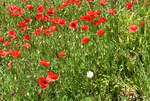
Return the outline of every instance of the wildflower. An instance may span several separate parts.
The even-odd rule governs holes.
[[[109,9],[109,13],[113,16],[117,16],[114,14],[117,13],[117,10],[113,9]]]
[[[17,9],[17,7],[15,6],[10,6],[9,9],[8,13],[12,13],[16,11]]]
[[[95,20],[94,23],[95,26],[99,26],[101,23],[101,21],[97,20]]]
[[[29,18],[25,18],[25,22],[27,23],[31,23],[32,21],[33,20]]]
[[[39,29],[36,29],[35,33],[34,31],[34,35],[38,36],[39,35],[43,32],[42,31],[39,27]]]
[[[94,74],[92,71],[88,71],[87,73],[87,77],[90,78],[91,78],[95,75]]]
[[[3,42],[4,40],[4,38],[2,37],[0,37],[0,42]]]
[[[26,22],[20,22],[18,26],[18,28],[27,27],[27,26]]]
[[[20,57],[20,56],[22,52],[20,51],[14,51],[9,54],[9,55],[13,57],[13,58],[17,58]]]
[[[15,96],[15,93],[13,92],[10,94],[13,96]]]
[[[145,5],[148,6],[149,4],[148,0],[147,2],[146,0]]]
[[[50,83],[51,82],[49,82],[44,78],[40,78],[38,82],[39,84],[42,88],[43,89],[49,88],[48,87]]]
[[[12,42],[6,41],[3,43],[3,46],[9,46],[11,43]]]
[[[6,51],[2,50],[0,50],[0,56],[2,57],[6,57],[7,53]]]
[[[65,55],[66,57],[66,52],[62,51],[61,53],[60,51],[60,56],[62,59]]]
[[[69,25],[69,28],[73,30],[77,30],[78,29],[78,25],[79,21],[77,20],[73,21],[71,21]]]
[[[108,4],[107,0],[101,0],[100,3],[101,6],[104,6]]]
[[[10,38],[11,36],[11,40],[13,40],[17,38],[17,34],[14,30],[10,30],[9,33]]]
[[[102,23],[105,23],[106,21],[105,17],[101,17],[99,21]]]
[[[55,8],[50,8],[47,12],[48,16],[51,16],[56,14],[56,12]]]
[[[82,41],[83,44],[88,44],[90,40],[89,38],[83,38]]]
[[[24,38],[25,41],[29,42],[29,41],[31,37],[29,35],[25,35]]]
[[[102,11],[98,10],[96,11],[97,15],[100,15],[102,13],[100,12]]]
[[[98,37],[99,36],[103,36],[105,32],[106,31],[100,30],[97,32]]]
[[[16,8],[12,13],[12,17],[21,16],[26,13],[24,11],[22,8]]]
[[[60,19],[59,24],[58,22],[59,26],[65,26],[67,22],[65,19]]]
[[[31,48],[31,45],[29,43],[25,43],[27,44],[24,44],[24,48],[27,49]]]
[[[49,35],[53,36],[53,32],[52,34],[49,29],[46,29],[42,31],[46,34],[44,35]]]
[[[139,27],[136,25],[131,25],[129,31],[134,33],[135,32],[139,30]]]
[[[55,17],[55,18],[51,20],[51,23],[54,25],[56,25],[60,23],[61,18],[57,17]]]
[[[89,26],[87,25],[83,26],[81,29],[84,31],[88,31],[89,30]]]
[[[59,80],[59,76],[55,74],[52,72],[48,72],[48,74],[46,80],[49,82],[54,82],[58,80]]]
[[[26,6],[27,10],[31,11],[32,9],[33,11],[34,6],[33,8],[33,5],[28,5]]]
[[[133,8],[133,4],[130,2],[129,1],[126,5],[126,6],[128,10],[132,10]]]
[[[13,62],[11,60],[8,65],[8,68],[11,69],[12,67]]]
[[[50,31],[55,32],[53,31],[58,31],[58,30],[57,26],[50,26],[49,29]]]
[[[22,0],[22,2],[26,3],[28,0]]]
[[[138,3],[138,0],[134,0],[133,3],[136,4]]]
[[[64,6],[59,6],[58,8],[61,10],[62,10],[66,7]]]
[[[41,61],[40,60],[40,64],[41,64],[46,67],[48,68],[50,66],[50,62],[49,62],[45,60]]]
[[[146,24],[145,21],[142,21],[141,24],[141,26],[144,26]]]
[[[82,1],[78,0],[77,0],[75,4],[75,6],[78,6],[82,4]]]
[[[44,13],[45,9],[45,6],[44,5],[40,5],[38,9],[37,10],[38,13],[40,14]]]

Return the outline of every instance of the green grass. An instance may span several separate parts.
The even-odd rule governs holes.
[[[70,5],[61,12],[58,8],[64,0],[55,0],[55,5],[51,2],[36,0],[30,0],[26,3],[19,2],[22,0],[6,0],[6,7],[2,6],[3,0],[0,3],[0,37],[4,37],[5,40],[11,41],[8,32],[14,29],[18,36],[18,40],[13,40],[11,45],[5,48],[1,42],[0,45],[0,49],[7,50],[11,49],[16,50],[21,50],[22,54],[19,58],[15,59],[9,55],[4,58],[0,57],[0,99],[6,101],[142,101],[142,100],[146,101],[150,100],[150,70],[149,72],[150,64],[150,26],[150,6],[145,6],[145,0],[139,0],[139,4],[134,4],[134,10],[130,11],[127,10],[125,0],[108,0],[108,5],[103,7],[99,5],[99,0],[95,0],[91,9],[89,9],[89,5],[86,1],[79,7],[72,6]],[[57,10],[56,15],[50,18],[58,17],[66,19],[67,23],[65,27],[58,27],[59,31],[54,33],[54,36],[47,36],[43,33],[39,36],[34,36],[35,30],[41,26],[48,28],[53,25],[49,22],[43,22],[36,19],[33,17],[37,14],[36,10],[40,4],[44,4],[46,7],[46,11],[50,8],[54,8]],[[69,23],[73,20],[80,20],[80,16],[85,16],[87,12],[92,11],[101,10],[101,14],[100,17],[105,17],[107,22],[97,27],[92,24],[79,21],[79,27],[86,25],[90,25],[90,30],[86,32],[80,31],[82,30],[72,31],[69,27]],[[20,21],[24,21],[23,18],[19,17],[12,18],[7,12],[11,5],[15,5],[22,8],[26,14],[22,16],[32,18],[32,23],[28,25],[29,32],[21,33],[21,29],[17,28]],[[42,90],[38,83],[39,77],[46,77],[49,71],[52,71],[60,76],[59,80],[50,84],[47,90]],[[27,34],[31,36],[30,45],[31,43],[31,50],[22,49],[24,44],[26,43],[23,38]],[[137,25],[140,29],[135,33],[130,33],[128,29],[130,25]],[[51,65],[48,69],[43,66],[38,62],[42,60],[50,61]],[[65,51],[67,55],[63,58],[56,58],[56,51],[59,55],[60,51]],[[82,45],[81,40],[85,37],[90,37],[90,42],[86,45]],[[26,6],[28,4],[33,4],[35,9],[31,12],[27,11]],[[110,9],[116,9],[117,13],[115,17],[111,16],[108,11]],[[87,78],[86,73],[89,71],[93,71],[94,75],[92,79]],[[101,29],[107,32],[102,36],[97,36],[97,31]],[[11,69],[8,68],[9,61],[13,61],[13,65]],[[146,21],[146,25],[143,27],[140,26],[142,20]],[[37,94],[44,94],[44,97],[37,96]],[[21,45],[16,48],[16,43]],[[15,95],[11,96],[13,92]]]

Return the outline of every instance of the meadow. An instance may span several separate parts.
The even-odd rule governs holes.
[[[74,0],[1,0],[0,5],[0,101],[150,101],[150,4],[150,0]]]

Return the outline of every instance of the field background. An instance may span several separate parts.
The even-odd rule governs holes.
[[[28,2],[24,3],[19,0],[1,0],[0,5],[0,36],[11,42],[8,32],[14,29],[18,36],[18,39],[13,41],[10,46],[4,48],[3,43],[0,43],[0,49],[8,50],[10,49],[17,50],[21,50],[22,54],[19,58],[15,59],[9,56],[4,58],[0,57],[0,99],[6,101],[82,101],[129,101],[146,101],[150,100],[150,25],[150,5],[145,7],[145,0],[139,0],[138,4],[134,4],[134,8],[132,11],[128,11],[126,7],[127,0],[108,0],[108,5],[103,7],[99,5],[99,0],[95,0],[92,5],[84,1],[83,4],[78,7],[72,6],[70,5],[60,12],[59,7],[64,0],[54,0],[54,5],[51,0],[47,1],[35,0],[28,0]],[[53,17],[58,17],[66,19],[67,23],[65,27],[58,27],[59,31],[54,33],[54,36],[47,36],[43,34],[36,36],[33,35],[36,29],[43,25],[47,28],[53,25],[50,23],[39,21],[34,17],[37,13],[37,8],[42,4],[46,5],[46,11],[50,8],[55,8],[57,12]],[[88,11],[95,11],[101,9],[101,13],[100,17],[105,17],[107,22],[97,27],[90,23],[79,22],[79,27],[89,24],[90,30],[86,32],[80,30],[74,31],[70,30],[68,25],[73,20],[80,20],[80,17],[86,15]],[[18,23],[24,20],[20,17],[13,18],[7,12],[11,5],[15,5],[23,9],[26,14],[22,16],[32,19],[32,23],[28,25],[29,31],[23,34],[18,27]],[[60,79],[53,83],[51,83],[47,90],[42,90],[38,83],[39,77],[46,77],[48,71],[52,71],[59,75]],[[30,45],[31,43],[31,49],[27,50],[22,47],[26,43],[23,38],[27,33],[31,36]],[[135,33],[130,33],[128,29],[130,25],[136,25],[140,27],[139,31]],[[39,62],[41,60],[45,60],[50,61],[51,65],[48,69],[42,66]],[[90,42],[86,45],[82,45],[81,40],[85,37],[90,37]],[[67,55],[63,58],[57,58],[56,54],[62,51],[65,51]],[[116,16],[111,16],[107,10],[116,8],[117,12]],[[34,10],[30,13],[26,8],[26,4],[33,4]],[[107,31],[103,36],[97,36],[97,31],[101,29]],[[86,73],[91,70],[94,74],[92,79],[87,78]],[[9,70],[8,65],[9,61],[13,61],[13,67]],[[140,26],[142,20],[146,22],[145,26]],[[5,6],[3,6],[3,2],[7,2]],[[19,44],[18,48],[15,44]],[[39,97],[38,94],[42,94]],[[91,5],[91,10],[89,7]]]

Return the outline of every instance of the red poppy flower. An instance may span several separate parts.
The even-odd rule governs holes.
[[[21,16],[26,13],[24,11],[22,8],[16,8],[16,10],[12,13],[12,17]]]
[[[9,33],[10,38],[11,36],[11,40],[15,40],[13,39],[17,38],[17,34],[14,30],[10,30]]]
[[[31,37],[29,35],[25,35],[24,38],[25,41],[29,42],[29,41]]]
[[[55,8],[50,8],[47,12],[48,16],[51,16],[56,14],[56,12]]]
[[[38,13],[40,14],[44,13],[45,9],[45,6],[44,5],[40,5],[38,9],[37,10]]]
[[[107,0],[101,0],[100,3],[101,6],[104,6],[108,4]]]
[[[141,24],[141,26],[144,26],[146,24],[145,21],[142,21]]]
[[[78,0],[77,0],[75,4],[75,6],[78,6],[82,4],[82,1]]]
[[[83,38],[82,41],[83,44],[88,44],[90,40],[89,38]]]
[[[44,35],[52,35],[53,37],[53,35],[50,31],[49,29],[46,29],[42,31],[46,34]]]
[[[59,24],[58,22],[59,26],[65,26],[67,22],[65,19],[60,19]]]
[[[27,26],[26,22],[20,22],[18,26],[18,28],[27,27]]]
[[[25,18],[25,22],[27,23],[31,23],[32,21],[33,20],[29,18]]]
[[[58,31],[58,30],[57,26],[50,26],[49,29],[50,31],[55,32],[53,31]]]
[[[84,0],[90,3],[94,2],[94,0]]]
[[[67,0],[68,5],[73,5],[74,4],[76,0]]]
[[[2,37],[0,37],[0,42],[3,42],[4,40],[4,38]]]
[[[52,20],[51,19],[51,23],[54,25],[60,24],[59,23],[61,19],[62,18],[56,17]]]
[[[59,6],[58,8],[61,10],[62,10],[66,7],[64,6]]]
[[[3,46],[9,46],[11,43],[12,42],[6,41],[3,43]]]
[[[24,48],[26,49],[30,49],[31,47],[31,45],[29,43],[25,43],[27,44],[24,44]]]
[[[19,51],[14,51],[9,54],[9,55],[13,57],[14,58],[18,58],[21,54],[23,52]]]
[[[147,2],[146,0],[145,5],[148,6],[149,4],[148,0]]]
[[[50,21],[50,17],[45,15],[42,15],[42,20],[46,22],[49,22]]]
[[[25,3],[29,0],[22,0],[22,2],[26,2]]]
[[[66,56],[66,52],[62,51],[61,53],[60,51],[60,57],[62,58]]]
[[[6,4],[7,3],[3,2],[3,6],[6,6]]]
[[[46,67],[48,68],[50,66],[50,62],[49,62],[45,60],[41,61],[40,60],[40,64],[41,64]]]
[[[6,51],[2,50],[0,50],[0,56],[2,57],[6,57],[6,56],[8,53]]]
[[[134,33],[135,32],[139,30],[139,27],[136,25],[131,25],[129,31]]]
[[[33,5],[28,5],[26,6],[27,10],[31,11],[34,7],[33,6]]]
[[[103,36],[105,32],[106,31],[100,30],[97,32],[98,37],[99,36]]]
[[[83,26],[81,29],[84,31],[88,31],[89,30],[89,26],[87,25]]]
[[[55,74],[52,72],[48,72],[48,74],[46,80],[49,82],[54,82],[58,80],[59,80],[59,76]]]
[[[39,14],[38,14],[34,17],[39,20],[43,20],[43,15]]]
[[[62,4],[64,7],[68,6],[68,2],[62,2]]]
[[[101,23],[101,21],[97,20],[95,20],[94,23],[95,26],[99,26]]]
[[[50,83],[51,82],[49,82],[44,78],[40,78],[38,82],[42,89],[44,89],[48,88],[48,87]]]
[[[26,33],[24,32],[28,31],[27,27],[23,27],[21,30],[22,33]]]
[[[13,51],[14,50],[10,49],[6,52],[9,54],[13,52]]]
[[[109,9],[109,13],[113,16],[117,16],[114,14],[117,13],[117,10],[113,9]]]
[[[12,13],[16,11],[17,9],[17,7],[15,6],[10,6],[9,9],[8,13]]]
[[[138,3],[138,0],[134,0],[133,3],[136,4]]]
[[[130,2],[129,1],[126,5],[126,6],[128,10],[132,10],[133,8],[133,4]]]
[[[13,62],[11,60],[8,65],[8,68],[11,69],[12,67]]]
[[[97,12],[93,11],[90,11],[86,14],[89,16],[93,18],[94,18],[98,17]]]
[[[101,17],[99,21],[102,23],[105,23],[106,21],[107,20],[103,17]]]
[[[36,32],[35,30],[34,35],[38,36],[39,35],[43,32],[42,31],[41,29],[36,29]]]
[[[102,11],[98,10],[96,11],[97,15],[100,15],[102,13],[100,12]]]
[[[69,25],[69,28],[73,30],[77,30],[78,29],[78,25],[79,21],[77,20],[73,21],[71,21]]]
[[[88,16],[82,16],[80,19],[80,21],[87,21],[92,22],[93,21],[90,16],[86,15]]]

